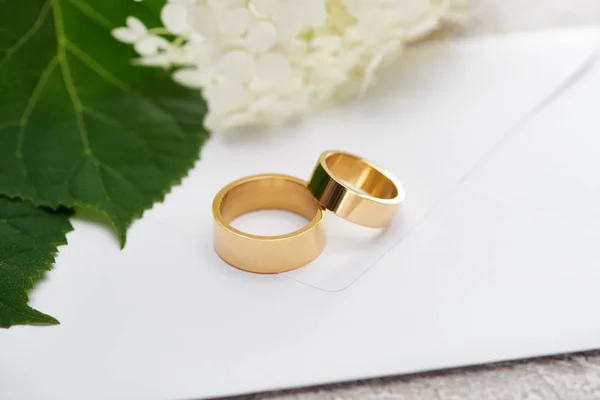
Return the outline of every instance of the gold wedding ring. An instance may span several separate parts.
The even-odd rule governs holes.
[[[219,256],[230,265],[243,270],[258,273],[277,273],[296,269],[312,261],[322,252],[325,244],[325,235],[323,225],[324,210],[308,189],[306,181],[291,176],[275,174],[264,174],[243,178],[233,182],[222,189],[216,196],[213,202],[213,214],[215,222],[214,237],[214,246]],[[231,226],[230,222],[236,218],[249,212],[264,209],[276,209],[287,210],[298,214],[310,221],[305,227],[289,234],[274,236],[259,236],[239,231]]]
[[[405,193],[399,182],[392,174],[372,163],[358,156],[340,151],[327,151],[322,153],[309,183],[309,188],[316,199],[327,209],[339,216],[351,222],[368,227],[378,228],[388,226],[398,206],[404,199]]]

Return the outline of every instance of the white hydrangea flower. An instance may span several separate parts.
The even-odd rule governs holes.
[[[186,87],[202,89],[209,107],[206,124],[211,130],[223,130],[242,126],[279,124],[322,107],[335,100],[365,91],[373,85],[379,68],[399,54],[404,44],[433,31],[442,20],[454,17],[452,7],[456,0],[169,0],[161,10],[162,27],[149,29],[138,19],[132,16],[127,19],[127,26],[113,30],[113,36],[120,41],[132,44],[140,56],[135,62],[142,65],[174,68],[173,79]]]

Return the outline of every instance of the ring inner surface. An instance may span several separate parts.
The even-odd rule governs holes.
[[[245,182],[233,188],[225,194],[221,202],[220,211],[225,222],[229,223],[238,217],[249,212],[267,209],[279,209],[293,212],[302,216],[310,221],[316,216],[318,209],[318,204],[306,186],[299,183],[282,178],[267,178]]]
[[[368,164],[356,157],[347,154],[339,153],[334,153],[326,158],[325,162],[330,171],[337,178],[359,189],[373,197],[384,199],[392,199],[398,196],[398,190],[395,184],[383,174]]]

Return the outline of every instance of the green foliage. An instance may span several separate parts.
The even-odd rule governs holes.
[[[59,323],[54,318],[33,309],[27,305],[27,292],[49,267],[54,261],[57,245],[66,244],[65,234],[72,229],[68,219],[68,215],[65,211],[54,212],[35,207],[25,202],[12,200],[0,196],[0,327],[7,327],[19,324],[54,324]]]
[[[64,243],[66,216],[32,207],[88,209],[102,214],[109,220],[123,245],[129,225],[181,180],[197,159],[201,147],[208,135],[203,126],[206,104],[199,91],[186,89],[174,83],[166,71],[132,65],[131,61],[135,56],[130,46],[119,43],[109,34],[113,28],[124,25],[127,15],[137,15],[148,23],[157,25],[161,1],[149,0],[139,3],[129,0],[0,0],[0,195],[23,202],[0,200],[0,326],[30,322],[55,322],[51,318],[27,307],[25,292],[48,266],[57,244]],[[23,228],[10,210],[27,211],[29,224]],[[36,248],[30,257],[25,254],[29,248]],[[10,312],[23,313],[21,320]],[[58,230],[50,232],[53,225]]]
[[[130,0],[95,1],[71,0],[28,0],[23,2],[6,2],[2,8],[0,46],[4,51],[0,58],[0,193],[12,198],[26,199],[34,204],[55,208],[59,206],[91,208],[109,218],[123,245],[129,225],[182,178],[197,158],[200,147],[208,135],[202,125],[206,107],[200,93],[177,86],[165,71],[131,65],[134,55],[130,47],[119,43],[110,36],[110,30],[120,24],[137,8],[146,9]]]

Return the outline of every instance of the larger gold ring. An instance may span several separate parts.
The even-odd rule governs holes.
[[[327,151],[322,153],[309,183],[309,187],[314,196],[323,206],[337,215],[351,222],[368,227],[378,228],[388,226],[398,206],[404,199],[405,193],[399,181],[390,173],[367,160],[355,155],[340,151]]]
[[[323,225],[324,210],[308,190],[306,181],[291,176],[275,174],[264,174],[243,178],[233,182],[222,189],[216,196],[213,202],[213,214],[215,222],[214,233],[214,242],[215,250],[222,259],[234,267],[250,272],[263,273],[279,273],[299,268],[316,258],[323,250],[325,243],[325,235]],[[287,210],[298,214],[310,221],[304,228],[288,234],[275,236],[259,236],[239,231],[231,226],[230,222],[241,215],[253,211],[263,209],[278,209]]]

